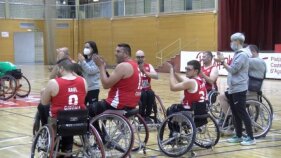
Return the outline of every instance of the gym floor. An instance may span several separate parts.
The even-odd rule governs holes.
[[[5,158],[26,158],[30,157],[30,153],[32,140],[32,130],[33,118],[37,109],[36,109],[39,99],[40,90],[47,84],[49,73],[48,66],[40,65],[22,65],[18,67],[21,68],[23,73],[30,81],[32,89],[30,96],[27,98],[21,98],[11,99],[7,101],[0,101],[0,157]],[[274,118],[272,128],[265,138],[261,138],[257,140],[257,144],[253,146],[241,146],[238,144],[230,144],[226,142],[227,136],[222,137],[217,145],[212,149],[203,149],[196,146],[193,149],[197,156],[198,157],[206,157],[210,158],[223,157],[257,158],[268,157],[279,157],[281,153],[281,106],[280,108],[281,82],[278,80],[265,80],[263,87],[263,91],[266,97],[270,100],[273,105],[274,113]],[[179,103],[183,96],[182,92],[171,92],[169,88],[169,75],[165,73],[159,73],[160,79],[152,81],[152,87],[156,94],[160,96],[165,106],[168,107],[174,103]],[[132,153],[131,157],[139,158],[143,158],[147,157],[151,158],[166,157],[158,148],[156,130],[150,131],[150,136],[147,148],[147,153],[143,154],[142,152],[136,153]],[[226,87],[226,77],[220,76],[218,84],[222,93]],[[100,99],[106,98],[108,91],[101,88]],[[182,157],[189,157],[191,153],[188,153]]]

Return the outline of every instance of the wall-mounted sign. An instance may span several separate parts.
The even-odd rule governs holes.
[[[9,36],[9,32],[1,32],[1,37],[6,38],[10,37]]]

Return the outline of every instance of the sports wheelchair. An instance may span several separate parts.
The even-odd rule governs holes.
[[[217,99],[217,97],[220,93],[218,91],[214,90],[208,93],[208,99],[210,103],[208,107],[213,117],[216,117],[214,118],[218,119],[220,118],[221,110],[220,104]],[[268,108],[270,112],[272,117],[274,112],[273,107],[271,103],[267,97],[261,92],[263,91],[258,91],[260,92],[256,92],[256,97],[250,96],[249,95],[250,99],[247,98],[247,100],[255,100],[263,104]]]
[[[7,100],[13,97],[15,98],[17,96],[21,97],[25,97],[29,95],[31,90],[31,88],[30,83],[26,77],[22,74],[21,69],[17,69],[15,70],[9,71],[4,74],[4,75],[0,77],[0,100]]]
[[[152,111],[150,115],[149,116],[150,119],[154,121],[153,122],[152,124],[147,124],[148,127],[159,127],[162,122],[163,122],[165,118],[166,119],[167,115],[166,117],[166,110],[163,103],[161,99],[158,95],[155,94],[155,100],[152,106]],[[139,106],[142,106],[142,104],[143,103],[139,102]]]
[[[246,109],[251,119],[253,132],[255,138],[265,137],[269,131],[271,127],[273,118],[273,110],[272,105],[268,99],[261,93],[263,92],[257,92],[257,94],[256,98],[252,96],[247,96],[246,105]],[[220,93],[217,91],[211,91],[208,95],[208,96],[210,103],[208,109],[209,107],[210,112],[214,118],[215,118],[222,123],[220,123],[220,129],[222,134],[233,134],[234,130],[233,119],[229,116],[231,113],[230,106],[228,109],[226,113],[227,114],[224,114],[218,101],[217,97]],[[250,98],[252,99],[248,99],[248,97]]]
[[[249,99],[251,100],[246,100],[246,110],[248,113],[250,117],[252,125],[253,133],[254,138],[259,139],[257,138],[265,137],[269,131],[272,125],[272,115],[269,109],[262,103],[256,100],[253,100]],[[232,117],[230,115],[231,111],[230,107],[229,107],[226,114],[224,115],[221,114],[220,117],[221,117],[220,120],[224,120],[223,121],[220,128],[222,134],[230,134],[234,133],[234,121]],[[246,135],[245,131],[244,130],[243,134]]]
[[[61,155],[64,156],[71,156],[73,155],[77,157],[86,157],[94,158],[92,157],[101,158],[105,158],[105,154],[101,139],[96,129],[89,125],[89,119],[87,110],[72,110],[68,111],[59,111],[57,119],[53,123],[42,126],[36,134],[33,141],[31,151],[31,158],[36,157],[56,158],[56,157]],[[60,144],[62,137],[69,136],[73,136],[78,134],[82,143],[82,147],[78,149],[74,149],[72,152],[67,152],[59,151]]]
[[[181,156],[185,154],[192,149],[194,143],[200,147],[207,148],[211,148],[217,144],[220,138],[220,131],[218,126],[215,120],[207,111],[207,103],[197,103],[192,106],[195,109],[188,111],[186,110],[171,114],[163,121],[159,128],[157,138],[159,147],[164,154],[171,157],[177,157]]]
[[[104,146],[106,150],[106,154],[109,156],[125,157],[129,155],[131,151],[139,151],[142,149],[145,154],[146,152],[146,144],[149,138],[149,132],[148,127],[143,119],[140,115],[138,109],[132,109],[128,110],[107,110],[91,119],[90,126],[95,129],[96,126],[98,131],[101,136]],[[40,118],[38,110],[35,116],[33,126],[33,135],[37,135],[36,134],[41,125]],[[73,144],[79,147],[82,147],[82,143],[80,138],[74,137],[75,140]]]
[[[146,154],[146,145],[148,141],[149,137],[149,131],[148,127],[146,123],[139,113],[139,109],[135,108],[136,109],[114,110],[107,110],[101,114],[97,115],[90,122],[91,126],[96,126],[99,131],[100,129],[99,133],[103,133],[101,135],[106,150],[106,154],[111,157],[115,156],[120,157],[124,157],[129,156],[131,151],[138,151],[143,150],[143,153]]]

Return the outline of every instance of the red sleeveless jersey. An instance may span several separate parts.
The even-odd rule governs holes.
[[[191,108],[192,104],[192,103],[197,102],[205,102],[203,101],[207,100],[207,94],[205,84],[203,80],[199,77],[195,78],[193,78],[196,82],[197,86],[197,90],[193,93],[189,92],[188,90],[184,90],[184,98],[182,102],[184,108],[189,109]]]
[[[206,69],[203,65],[201,69],[202,73],[203,73],[207,76],[210,77],[210,74],[214,66],[212,66],[207,68]],[[216,80],[213,86],[212,84],[211,84],[207,82],[205,82],[206,89],[209,91],[217,87],[216,82]]]
[[[81,109],[85,109],[86,107],[84,103],[86,95],[85,83],[84,82],[82,78],[83,77],[76,77],[76,79],[72,80],[68,80],[61,78],[57,78],[55,79],[59,86],[59,91],[57,95],[51,98],[50,116],[53,117],[57,117],[57,112],[60,110],[70,110]]]
[[[143,73],[141,73],[142,85],[141,83],[142,87],[142,91],[143,90],[147,91],[145,90],[151,90],[151,83],[150,85],[151,81],[151,78],[147,76]],[[150,68],[149,64],[144,63],[144,68],[146,72],[150,72]]]
[[[119,80],[110,90],[107,97],[106,102],[116,109],[123,109],[126,107],[135,108],[138,104],[140,98],[141,92],[141,74],[139,70],[138,65],[135,61],[131,60],[128,60],[130,61],[126,61],[133,67],[133,74],[131,77]]]

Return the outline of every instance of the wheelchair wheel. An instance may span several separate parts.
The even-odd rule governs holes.
[[[247,107],[247,111],[249,114],[251,119],[253,134],[256,139],[263,137],[267,136],[266,135],[269,131],[271,127],[272,123],[272,119],[270,111],[265,105],[255,100],[248,100],[246,101]]]
[[[134,141],[134,137],[133,130],[130,124],[127,119],[123,116],[113,113],[102,113],[93,118],[90,122],[90,126],[94,127],[98,130],[103,142],[106,151],[106,155],[110,156],[111,157],[124,157],[128,156],[133,146]],[[94,126],[98,124],[98,128]]]
[[[158,141],[158,145],[161,151],[168,156],[173,157],[179,157],[190,151],[194,143],[196,134],[196,130],[195,125],[192,118],[190,116],[180,113],[176,113],[167,117],[162,123],[159,128],[157,137]]]
[[[96,129],[92,126],[91,126],[89,130],[89,134],[88,135],[80,136],[81,142],[83,142],[81,147],[83,147],[83,157],[88,158],[104,158],[106,157],[105,152],[103,145],[102,140]]]
[[[217,97],[219,94],[219,92],[217,91],[210,91],[208,94],[208,98],[209,102],[208,106],[210,113],[214,118],[219,119],[221,115],[221,108],[219,103]]]
[[[10,75],[5,75],[0,78],[0,100],[7,100],[11,98],[15,95],[16,91],[16,79]]]
[[[195,144],[203,148],[207,148],[207,149],[212,147],[216,145],[218,142],[220,138],[220,132],[219,127],[216,122],[216,121],[213,117],[209,115],[207,118],[207,121],[208,123],[199,127],[197,127],[196,137],[195,142]]]
[[[142,118],[140,114],[138,114],[133,116],[129,118],[128,118],[131,124],[133,130],[134,136],[134,145],[132,149],[132,151],[136,151],[140,150],[144,148],[145,150],[145,147],[148,141],[149,137],[149,130],[147,125],[143,118]]]
[[[18,80],[17,83],[18,81],[17,86],[16,95],[20,97],[25,97],[29,95],[31,90],[31,88],[30,83],[26,77],[22,75],[21,79]]]
[[[36,135],[32,144],[31,153],[31,158],[40,157],[51,157],[53,156],[54,142],[54,132],[51,126],[47,125],[45,125],[40,129]]]
[[[270,110],[272,118],[273,118],[273,114],[274,112],[273,107],[271,103],[267,98],[266,96],[262,95],[258,97],[261,97],[259,98],[259,102],[263,103],[266,107]]]
[[[154,123],[159,124],[163,122],[164,120],[165,118],[166,120],[166,110],[164,106],[162,101],[159,96],[155,95],[155,100],[152,110],[153,110],[152,112],[154,115],[150,117],[154,120]]]
[[[37,111],[34,118],[33,126],[33,130],[32,131],[34,137],[40,128],[41,126],[40,116],[38,110]]]

